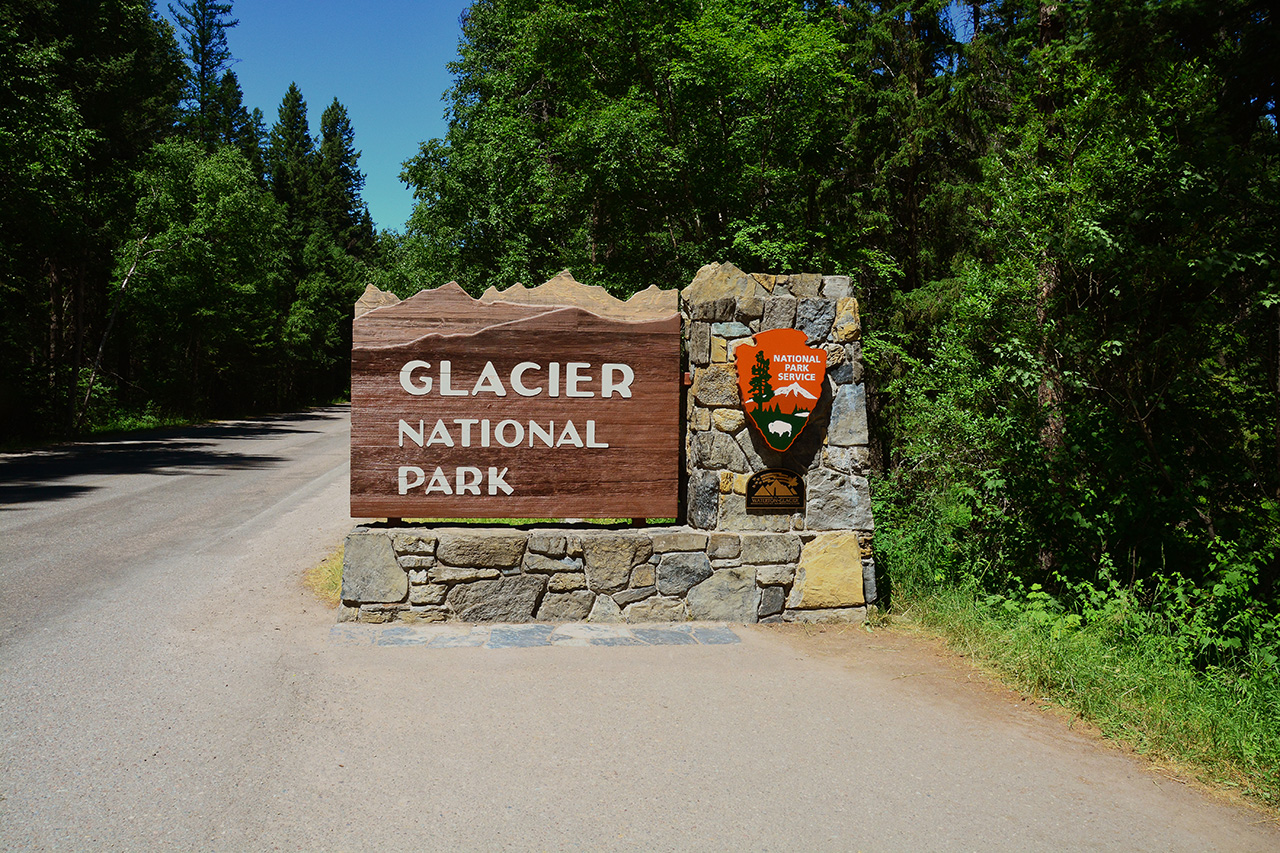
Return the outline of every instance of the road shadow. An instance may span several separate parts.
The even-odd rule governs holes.
[[[113,435],[21,453],[0,455],[0,511],[31,503],[64,500],[96,490],[99,486],[65,481],[73,477],[100,477],[121,474],[153,473],[171,475],[271,468],[285,461],[284,456],[234,450],[234,442],[319,432],[318,423],[340,417],[346,409],[332,407],[300,413],[277,415],[185,427],[143,431]]]

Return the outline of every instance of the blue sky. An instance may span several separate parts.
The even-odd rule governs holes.
[[[349,111],[366,183],[363,195],[378,228],[401,230],[412,208],[412,194],[398,179],[403,161],[416,154],[420,142],[445,134],[443,94],[453,82],[445,65],[456,57],[459,34],[459,14],[470,4],[461,0],[379,0],[371,3],[331,0],[235,0],[232,15],[241,23],[226,33],[247,108],[261,108],[268,128],[275,122],[281,100],[290,82],[296,82],[306,100],[313,134],[318,134],[321,114],[335,96]],[[168,0],[157,0],[157,9],[167,16]]]

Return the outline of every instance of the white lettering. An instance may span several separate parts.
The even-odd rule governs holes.
[[[567,365],[565,384],[567,397],[594,397],[594,392],[587,390],[579,390],[579,384],[590,381],[590,376],[581,375],[580,371],[590,369],[590,363],[571,363]]]
[[[517,421],[513,420],[504,420],[497,425],[494,434],[499,444],[508,448],[515,447],[521,444],[524,438],[525,431],[523,425]],[[508,426],[514,428],[515,432],[515,437],[512,441],[505,438]]]
[[[541,370],[540,365],[532,362],[522,362],[512,369],[510,380],[513,389],[520,395],[529,397],[536,396],[542,392],[542,387],[532,389],[528,388],[523,384],[522,379],[525,372],[529,370]]]
[[[558,362],[550,362],[548,368],[549,375],[548,386],[548,396],[553,397],[559,397],[559,391],[560,365]]]
[[[471,446],[470,439],[470,429],[471,425],[479,423],[478,419],[454,419],[454,422],[462,427],[462,437],[461,446],[466,447]]]
[[[455,390],[451,387],[451,362],[447,360],[441,360],[439,369],[440,391],[441,396],[466,396],[467,392],[461,389]]]
[[[549,422],[546,431],[536,421],[529,421],[529,446],[534,447],[533,443],[535,436],[540,440],[548,447],[554,447],[554,442],[553,436],[554,430],[554,421]]]
[[[410,489],[415,488],[420,485],[425,481],[425,472],[421,468],[414,466],[400,466],[398,474],[398,483],[399,495],[406,495]],[[416,479],[412,482],[409,482],[409,475],[412,473]]]
[[[439,444],[451,447],[455,445],[442,419],[438,419],[434,427],[431,435],[426,442],[426,446],[431,446]]]
[[[588,420],[586,426],[586,447],[591,448],[605,448],[609,447],[608,443],[596,443],[595,438],[596,422],[593,420]]]
[[[425,494],[431,494],[434,490],[446,495],[452,495],[453,493],[441,467],[436,467],[428,484],[425,490]]]
[[[456,471],[456,478],[455,495],[469,494],[480,495],[480,484],[484,474],[479,468],[471,467],[458,467]]]
[[[631,398],[631,385],[634,380],[634,371],[629,365],[618,363],[605,363],[603,367],[601,396],[605,398],[611,397],[615,392],[625,398]],[[615,381],[613,377],[614,373],[620,373],[622,377],[621,381]]]
[[[509,469],[503,468],[500,473],[496,467],[488,467],[488,494],[491,496],[496,495],[499,489],[505,494],[509,495],[513,493],[513,489],[506,483],[504,479]]]
[[[557,448],[567,443],[580,448],[584,446],[581,438],[576,428],[571,420],[566,422],[565,426],[559,438],[556,443]]]
[[[422,377],[419,385],[413,384],[412,372],[417,369],[429,369],[430,365],[427,361],[414,360],[406,363],[400,371],[400,383],[406,392],[412,395],[421,396],[430,393],[432,381],[429,377]]]
[[[483,391],[488,391],[500,397],[505,397],[507,393],[501,382],[496,370],[491,361],[486,363],[471,392],[471,396],[476,396]]]
[[[405,436],[408,436],[412,442],[416,443],[419,447],[423,447],[424,437],[424,423],[421,419],[416,433],[411,426],[402,419],[399,422],[398,432],[399,436],[399,446],[403,448]]]

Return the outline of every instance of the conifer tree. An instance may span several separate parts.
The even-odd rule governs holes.
[[[345,107],[335,98],[322,115],[317,177],[316,196],[317,212],[339,247],[345,251],[360,255],[371,246],[373,238],[371,220],[360,195],[365,179],[358,167],[359,152],[354,149],[354,132]]]
[[[270,132],[266,157],[267,170],[274,195],[286,208],[288,227],[291,238],[300,245],[315,216],[314,192],[316,165],[315,141],[310,134],[306,102],[296,84],[291,82],[279,108],[277,121]]]
[[[191,135],[211,151],[218,143],[218,129],[223,120],[219,113],[223,103],[221,88],[223,74],[231,63],[232,55],[227,44],[226,31],[238,25],[239,21],[230,18],[232,3],[212,0],[178,0],[177,5],[169,4],[169,10],[183,35],[182,40],[187,49],[186,57],[190,65],[184,100],[185,105],[182,123]]]

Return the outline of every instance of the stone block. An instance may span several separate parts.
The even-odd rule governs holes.
[[[721,500],[720,515],[718,527],[726,530],[787,532],[790,528],[789,517],[785,514],[762,512],[747,512],[745,504],[745,495],[729,494],[723,496]]]
[[[706,547],[709,536],[705,533],[689,530],[671,530],[656,532],[650,535],[653,551],[658,554],[677,551],[703,551]]]
[[[724,363],[696,369],[690,392],[699,405],[710,407],[737,406],[739,401],[736,367]]]
[[[732,320],[736,311],[736,300],[732,296],[719,299],[701,302],[691,304],[690,309],[691,315],[694,320],[709,322],[720,322]]]
[[[754,337],[749,337],[736,340],[730,341],[728,345],[728,362],[734,364],[736,370],[737,356],[738,349],[744,346],[753,346],[755,343]]]
[[[788,610],[783,613],[783,621],[790,623],[817,624],[860,624],[866,620],[866,606],[860,607],[838,608],[810,610]]]
[[[737,433],[745,424],[745,415],[740,409],[724,408],[715,410],[712,414],[712,425],[718,430],[730,434]]]
[[[850,364],[852,365],[852,382],[857,383],[863,381],[863,374],[864,370],[862,358],[862,347],[861,342],[854,342],[845,345]]]
[[[782,563],[780,564],[759,564],[755,565],[757,582],[761,585],[777,585],[782,586],[791,584],[794,580],[796,569],[796,563]]]
[[[629,585],[633,588],[652,586],[656,584],[656,563],[660,558],[655,554],[648,562],[638,565],[633,569]]]
[[[780,328],[791,328],[795,321],[797,300],[792,296],[774,296],[766,300],[761,320],[761,330],[768,330]]]
[[[868,603],[875,602],[877,598],[876,571],[874,559],[864,557],[862,562],[863,576],[863,582],[864,598]]]
[[[765,586],[760,591],[760,601],[757,612],[759,618],[762,619],[779,614],[783,611],[785,603],[785,590],[779,586]]]
[[[437,559],[452,566],[469,566],[489,568],[511,568],[519,565],[524,554],[527,534],[520,531],[486,530],[482,531],[443,531],[439,534],[436,552]]]
[[[399,606],[361,604],[355,620],[363,623],[380,624],[395,621],[402,609],[408,609],[408,605]]]
[[[448,590],[448,586],[436,584],[416,585],[411,587],[408,600],[411,605],[440,605],[444,603]]]
[[[800,558],[801,542],[798,536],[791,534],[748,534],[741,537],[741,559],[746,563],[756,564],[771,563],[794,563]]]
[[[652,545],[648,537],[638,534],[606,534],[583,537],[584,566],[589,589],[596,592],[612,592],[627,587],[634,566],[647,560],[652,553]]]
[[[693,412],[690,422],[690,426],[694,431],[701,432],[706,432],[711,429],[712,421],[712,411],[708,409],[700,407],[696,407]]]
[[[741,550],[741,540],[737,534],[727,533],[712,533],[709,538],[707,552],[710,559],[735,559],[739,557]]]
[[[383,533],[353,533],[345,537],[341,597],[345,601],[367,603],[391,603],[403,601],[408,593],[409,578],[397,562],[390,537]]]
[[[410,584],[424,584],[429,582],[429,572],[425,569],[415,569],[407,571]]]
[[[690,589],[686,597],[690,618],[696,620],[756,623],[760,596],[755,580],[754,568],[744,566],[717,571],[710,577]]]
[[[820,535],[805,546],[787,602],[787,610],[802,610],[859,607],[865,604],[863,584],[863,570],[857,533],[851,531]]]
[[[682,599],[653,597],[630,605],[623,612],[623,619],[629,623],[666,622],[687,621],[686,602]]]
[[[805,333],[810,345],[819,344],[826,341],[831,330],[836,312],[836,303],[823,299],[799,299],[797,306],[795,328],[799,329]]]
[[[797,275],[790,275],[787,282],[791,294],[799,298],[813,298],[819,296],[822,283],[822,276],[817,274],[801,274]]]
[[[726,470],[742,473],[750,470],[745,456],[739,444],[732,435],[720,432],[708,432],[696,435],[695,440],[698,463],[702,468]]]
[[[729,361],[728,348],[728,342],[723,338],[713,336],[711,346],[711,362],[714,364],[724,364]]]
[[[643,587],[628,589],[613,594],[612,597],[615,603],[622,607],[648,598],[657,592],[656,586],[649,585]]]
[[[692,474],[689,479],[688,492],[688,522],[691,526],[704,529],[710,529],[716,526],[719,514],[720,495],[718,473],[710,471],[700,471]]]
[[[735,479],[737,475],[730,471],[723,471],[719,473],[720,479],[720,490],[722,494],[727,494],[732,493]]]
[[[851,474],[862,474],[866,472],[870,460],[869,449],[865,446],[844,447],[832,446],[823,447],[823,466],[838,471]]]
[[[393,546],[398,555],[412,555],[429,556],[435,554],[436,540],[435,535],[423,534],[397,533],[392,536]]]
[[[565,572],[551,575],[548,579],[548,592],[566,592],[586,589],[587,585],[585,574],[581,572]]]
[[[751,335],[751,331],[745,324],[735,321],[712,324],[712,336],[718,336],[725,339],[730,339],[747,337]]]
[[[839,343],[849,343],[860,339],[861,329],[859,310],[856,298],[848,297],[839,299],[836,303],[836,308],[832,330],[832,338]]]
[[[538,553],[530,552],[524,557],[523,568],[525,572],[539,574],[552,574],[583,571],[583,563],[581,558],[571,557],[566,556],[556,559]]]
[[[528,535],[527,549],[532,552],[554,558],[565,557],[567,544],[565,535],[545,532],[533,532]]]
[[[527,575],[489,579],[453,586],[448,595],[448,603],[461,621],[484,622],[496,621],[505,622],[526,622],[532,619],[536,605],[544,590],[545,578]]]
[[[706,264],[698,270],[692,282],[681,291],[681,296],[685,302],[695,309],[699,304],[728,298],[735,301],[740,298],[763,295],[764,289],[754,277],[748,275],[732,263]]]
[[[820,293],[825,299],[838,300],[850,297],[852,292],[851,279],[847,276],[823,276]]]
[[[657,588],[664,595],[683,596],[689,589],[712,575],[713,571],[709,558],[702,552],[680,552],[662,555],[657,568]]]
[[[427,605],[423,606],[414,606],[399,613],[399,621],[407,623],[442,623],[448,621],[449,613],[448,608],[438,605]]]
[[[432,556],[406,555],[401,555],[396,559],[401,568],[407,571],[412,570],[416,570],[427,569],[435,565],[436,559]]]
[[[690,331],[688,341],[688,353],[690,363],[694,365],[707,365],[710,361],[710,347],[711,337],[710,324],[706,322],[693,322],[690,326]]]
[[[592,593],[585,590],[560,593],[547,593],[536,611],[538,621],[559,622],[581,621],[589,616],[596,596]]]
[[[765,302],[765,298],[761,296],[752,296],[750,297],[743,297],[738,299],[736,316],[739,321],[746,322],[757,320],[761,318]]]
[[[479,580],[493,579],[503,574],[501,570],[495,569],[472,567],[456,567],[439,564],[429,570],[429,575],[432,581],[438,583],[460,583]]]
[[[587,622],[598,623],[619,623],[623,621],[621,608],[607,595],[597,595],[587,618]]]
[[[757,284],[759,289],[767,293],[772,293],[778,279],[781,278],[785,281],[786,276],[778,276],[766,274],[750,274]]]
[[[808,530],[826,530],[847,529],[872,530],[873,525],[868,481],[865,477],[820,469],[808,475],[805,524]]]

